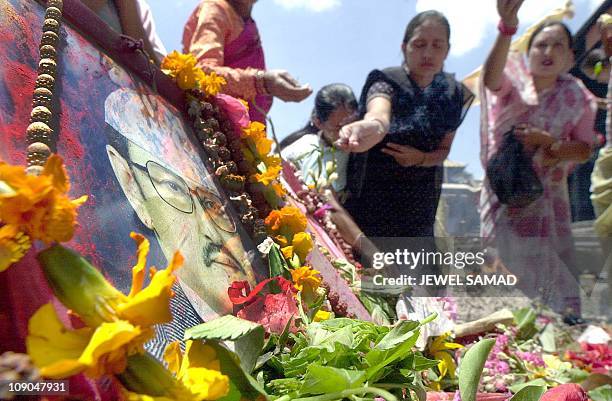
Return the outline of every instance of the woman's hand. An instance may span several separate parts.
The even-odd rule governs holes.
[[[524,0],[497,0],[497,10],[500,17],[503,22],[506,26],[512,27],[517,26],[519,22],[517,14]]]
[[[529,148],[535,148],[543,146],[546,147],[551,145],[557,140],[547,132],[538,128],[526,125],[515,127],[514,134],[519,141],[525,146]]]
[[[419,165],[423,164],[425,160],[426,154],[419,150],[410,146],[401,145],[393,143],[388,143],[386,148],[380,150],[384,153],[394,157],[398,164],[404,167]]]
[[[339,133],[339,138],[335,144],[338,148],[348,152],[365,152],[380,142],[386,133],[386,129],[381,121],[376,119],[374,120],[362,120],[343,126]]]

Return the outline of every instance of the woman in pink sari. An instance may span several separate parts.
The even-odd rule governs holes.
[[[208,72],[213,71],[225,78],[227,82],[224,93],[247,100],[250,106],[249,110],[251,121],[264,122],[265,116],[272,106],[272,97],[277,97],[284,101],[298,102],[309,96],[312,91],[309,85],[300,85],[288,72],[281,70],[266,70],[263,50],[255,21],[251,17],[251,11],[256,0],[202,0],[189,18],[184,29],[183,38],[184,51],[194,54],[198,61],[198,65]]]
[[[482,235],[495,247],[506,267],[518,277],[520,288],[530,297],[539,297],[552,308],[560,312],[578,314],[580,304],[571,228],[567,176],[575,163],[588,159],[595,136],[593,127],[596,107],[593,97],[581,82],[566,73],[573,59],[571,51],[572,37],[566,26],[558,22],[545,24],[535,30],[529,41],[526,57],[516,52],[509,52],[512,35],[516,32],[518,24],[517,12],[524,0],[496,0],[500,17],[499,34],[484,66],[481,85],[481,159],[485,167],[494,154],[505,151],[500,147],[504,133],[514,127],[517,138],[521,141],[544,188],[543,195],[525,207],[512,207],[500,203],[485,179],[481,200]]]

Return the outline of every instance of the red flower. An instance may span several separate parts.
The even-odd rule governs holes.
[[[245,105],[237,99],[233,97],[226,95],[222,94],[218,94],[214,97],[219,107],[222,108],[225,113],[228,120],[237,128],[244,128],[248,127],[250,122],[249,115],[248,111]]]
[[[265,280],[260,283],[251,291],[247,282],[233,282],[228,291],[230,299],[234,305],[245,305],[236,315],[240,318],[261,324],[267,332],[280,334],[290,320],[295,318],[298,314],[298,309],[296,303],[295,296],[296,291],[292,283],[284,278],[279,276]],[[260,292],[271,282],[276,282],[280,288],[280,292],[273,294],[269,293],[264,295]],[[294,332],[298,330],[293,321],[290,326],[290,330]]]
[[[571,383],[563,384],[549,390],[540,398],[540,401],[588,401],[588,397],[586,393],[582,387],[577,384]]]
[[[597,344],[581,343],[582,352],[574,352],[570,351],[566,352],[565,358],[570,361],[579,368],[585,368],[594,373],[608,374],[608,372],[612,367],[612,349],[606,344]]]

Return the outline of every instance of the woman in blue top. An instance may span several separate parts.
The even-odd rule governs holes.
[[[361,94],[360,107],[363,119],[342,128],[337,146],[352,153],[347,180],[349,195],[345,206],[367,237],[432,237],[436,211],[441,192],[443,174],[442,165],[448,154],[456,131],[473,99],[471,92],[450,74],[443,72],[443,64],[449,52],[450,27],[445,16],[436,11],[426,11],[415,16],[407,26],[401,48],[405,58],[403,66],[371,71]]]

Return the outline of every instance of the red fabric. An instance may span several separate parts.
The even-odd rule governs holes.
[[[53,297],[52,293],[41,270],[35,257],[35,250],[30,250],[21,261],[11,266],[5,271],[0,273],[0,353],[7,351],[20,352],[25,353],[25,340],[27,336],[29,318],[44,304],[51,301]]]

